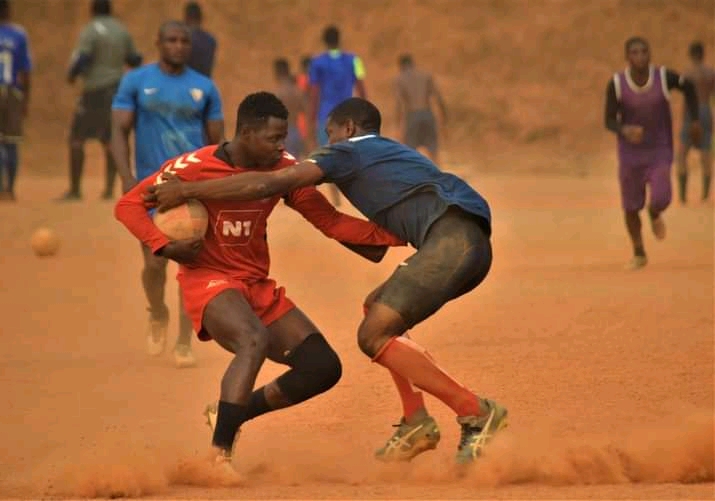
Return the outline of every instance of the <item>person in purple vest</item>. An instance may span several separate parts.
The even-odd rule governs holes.
[[[671,69],[650,64],[650,46],[643,37],[631,37],[625,43],[625,55],[629,66],[622,72],[616,73],[608,84],[606,93],[605,120],[606,128],[618,135],[619,178],[622,203],[627,229],[633,245],[634,255],[627,265],[627,269],[636,270],[648,264],[641,231],[640,211],[645,207],[647,185],[650,193],[648,211],[653,233],[658,240],[664,239],[666,234],[663,212],[670,204],[672,195],[671,168],[673,161],[673,136],[670,103],[670,91],[676,89],[683,93],[691,116],[698,117],[698,102],[694,84]],[[694,144],[699,144],[702,131],[699,121],[695,118],[690,124],[690,133]]]

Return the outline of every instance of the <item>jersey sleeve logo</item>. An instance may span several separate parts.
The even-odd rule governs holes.
[[[264,211],[259,209],[254,210],[221,210],[217,215],[214,228],[214,232],[217,240],[220,246],[225,247],[245,246],[249,244],[261,217]]]
[[[177,158],[166,163],[161,169],[155,180],[156,185],[166,182],[162,177],[164,173],[173,174],[175,175],[184,169],[193,164],[201,163],[201,159],[195,156],[194,152],[190,153],[190,154],[177,157]]]

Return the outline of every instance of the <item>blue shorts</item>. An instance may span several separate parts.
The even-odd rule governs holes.
[[[690,126],[692,122],[686,112],[681,131],[680,138],[683,145],[688,147],[692,146],[700,150],[707,151],[711,150],[713,135],[713,119],[711,110],[709,104],[701,104],[699,107],[699,119],[703,132],[702,140],[700,145],[693,145],[690,136]]]

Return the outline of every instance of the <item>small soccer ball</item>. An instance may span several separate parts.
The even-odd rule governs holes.
[[[47,257],[55,255],[58,251],[60,246],[60,240],[57,234],[52,229],[44,227],[36,229],[32,235],[30,243],[32,249],[36,256],[41,257]]]
[[[156,227],[166,236],[171,240],[180,240],[198,238],[202,238],[206,233],[208,226],[208,213],[204,205],[197,200],[192,199],[183,204],[163,212],[156,212],[153,217],[153,221]]]

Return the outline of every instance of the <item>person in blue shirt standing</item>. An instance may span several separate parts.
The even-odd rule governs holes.
[[[316,56],[311,60],[309,72],[310,94],[310,110],[309,123],[313,133],[308,135],[314,137],[318,147],[327,144],[328,138],[325,128],[328,116],[332,109],[340,103],[356,94],[361,98],[366,99],[365,78],[365,70],[362,58],[352,53],[340,50],[340,30],[332,25],[325,28],[323,32],[323,42],[328,50]],[[338,206],[340,202],[339,191],[331,184],[331,193],[334,205]]]
[[[326,126],[330,145],[318,149],[297,165],[273,172],[251,172],[216,180],[196,182],[182,182],[168,175],[165,182],[149,188],[145,200],[161,211],[193,198],[204,200],[256,200],[323,182],[335,183],[348,200],[369,219],[411,244],[418,251],[400,264],[391,276],[365,299],[365,316],[357,332],[359,348],[375,362],[389,370],[402,400],[403,416],[395,434],[375,453],[378,459],[388,461],[408,461],[423,451],[435,448],[440,439],[440,431],[435,420],[428,413],[420,389],[439,399],[455,413],[461,429],[456,458],[459,463],[468,463],[477,458],[493,434],[506,426],[507,409],[495,401],[479,396],[447,374],[427,351],[408,337],[407,331],[434,314],[447,303],[473,290],[486,278],[492,264],[491,213],[487,201],[461,178],[441,171],[431,160],[407,146],[380,135],[381,119],[379,110],[369,101],[359,98],[350,98],[332,109]]]
[[[187,63],[191,47],[189,27],[177,21],[168,21],[161,26],[158,36],[159,61],[142,66],[125,74],[121,81],[112,105],[112,126],[111,147],[125,193],[141,180],[156,172],[164,162],[185,152],[192,151],[208,144],[218,144],[223,140],[224,126],[221,100],[217,89],[210,79],[189,68]],[[144,265],[142,280],[150,311],[147,339],[147,350],[150,355],[159,356],[165,349],[169,312],[164,300],[167,259],[153,255],[148,248],[143,247]],[[178,367],[194,366],[195,360],[191,348],[192,329],[180,298],[180,318],[179,335],[174,351],[175,362]],[[129,156],[129,137],[133,128],[135,135],[135,166],[136,176],[132,173]]]
[[[191,31],[191,53],[187,64],[192,69],[210,78],[211,78],[214,66],[217,43],[215,37],[202,28],[203,13],[199,4],[193,1],[186,3],[184,11],[184,21]]]
[[[10,22],[10,7],[9,0],[0,0],[0,200],[15,200],[14,184],[16,179],[18,164],[18,144],[21,140],[23,131],[23,121],[27,114],[29,100],[31,63],[27,33],[22,27]]]

